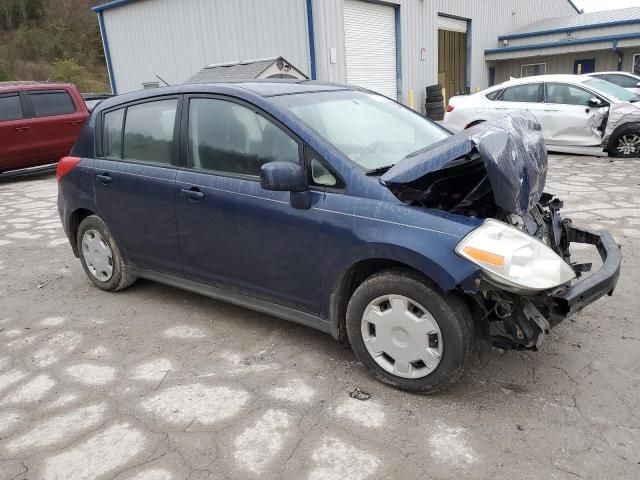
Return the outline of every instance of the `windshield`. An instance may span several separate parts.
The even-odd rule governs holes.
[[[447,132],[425,118],[398,104],[384,97],[357,91],[334,91],[280,96],[271,99],[290,111],[352,160],[368,170],[374,170],[393,165],[411,153],[424,148],[449,136]]]
[[[640,100],[640,96],[633,93],[628,90],[610,82],[597,78],[592,78],[583,82],[587,86],[609,97],[612,97],[619,101],[635,102]]]

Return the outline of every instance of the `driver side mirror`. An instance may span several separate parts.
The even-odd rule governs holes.
[[[597,108],[603,106],[603,102],[599,99],[594,97],[588,100],[588,106],[592,108]]]
[[[637,88],[640,88],[640,83],[639,81],[636,85]]]

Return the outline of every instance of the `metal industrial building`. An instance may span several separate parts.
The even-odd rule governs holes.
[[[170,83],[182,83],[207,65],[282,56],[310,78],[363,86],[397,99],[419,110],[424,101],[425,86],[440,82],[446,90],[446,96],[485,88],[497,73],[488,68],[502,63],[485,61],[485,53],[497,48],[499,36],[551,17],[576,15],[578,11],[570,0],[389,0],[385,2],[356,0],[117,0],[96,7],[105,49],[111,85],[114,92],[121,93],[159,84],[158,76]]]
[[[567,17],[547,19],[512,31],[498,38],[499,46],[485,50],[485,59],[498,82],[512,77],[519,77],[549,73],[590,73],[596,71],[610,71],[621,70],[640,74],[640,7],[572,15]]]

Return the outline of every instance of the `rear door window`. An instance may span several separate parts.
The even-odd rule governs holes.
[[[66,91],[44,91],[42,92],[28,92],[29,98],[33,107],[35,116],[40,117],[52,116],[70,114],[74,113],[76,110],[75,106],[71,97]]]
[[[19,95],[16,93],[12,94],[0,96],[0,122],[7,121],[18,120],[24,118],[21,102]]]
[[[166,99],[129,106],[126,111],[122,159],[127,160],[141,161],[164,164],[172,164],[173,141],[175,126],[176,112],[178,104],[178,99]],[[114,148],[117,147],[116,133],[114,129]],[[113,118],[113,123],[117,126],[117,119]]]
[[[541,95],[541,83],[533,83],[531,84],[524,84],[505,88],[500,99],[500,100],[510,102],[521,102],[536,103],[540,101]]]

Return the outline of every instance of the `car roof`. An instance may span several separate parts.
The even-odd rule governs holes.
[[[640,78],[640,75],[629,72],[623,71],[605,71],[601,72],[595,72],[584,75],[591,76],[609,74],[617,74],[635,77],[636,78]]]
[[[11,91],[26,90],[47,90],[64,89],[72,86],[72,84],[66,83],[43,82],[23,81],[10,81],[6,82],[0,82],[0,93]]]
[[[107,99],[101,106],[106,109],[111,106],[158,96],[180,94],[196,93],[227,94],[237,94],[244,97],[248,92],[264,97],[268,97],[317,92],[353,90],[364,90],[357,87],[318,81],[306,80],[273,79],[234,82],[194,84],[184,84],[130,92]]]
[[[503,88],[514,85],[538,82],[557,82],[575,84],[582,83],[592,77],[584,75],[558,74],[550,74],[548,75],[541,75],[512,79],[495,86],[497,88]]]

